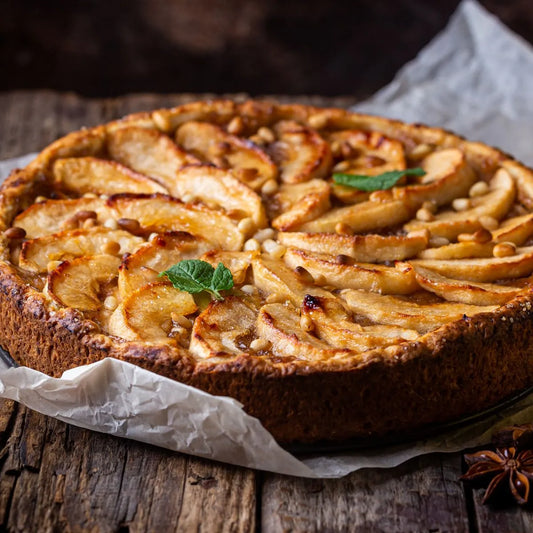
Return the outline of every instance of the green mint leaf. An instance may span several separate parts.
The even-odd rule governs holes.
[[[213,295],[216,299],[220,300],[224,299],[219,292],[223,290],[230,290],[234,284],[233,278],[230,270],[220,262],[215,270],[212,265],[204,261],[195,259],[181,261],[158,275],[161,276],[166,276],[171,282],[174,288],[194,294],[200,293],[206,291]]]
[[[427,173],[421,168],[417,167],[403,170],[393,171],[386,172],[376,176],[361,175],[338,173],[333,174],[333,181],[337,184],[359,189],[365,191],[369,191],[384,190],[392,188],[402,177],[407,175],[422,176]]]

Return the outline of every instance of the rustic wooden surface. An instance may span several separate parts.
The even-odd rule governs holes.
[[[77,428],[29,410],[11,401],[0,399],[0,531],[83,531],[106,532],[227,531],[304,532],[341,531],[522,532],[533,531],[533,513],[517,508],[494,510],[481,504],[482,491],[465,489],[458,480],[463,468],[461,454],[435,455],[418,458],[394,469],[360,471],[339,480],[308,480],[263,473],[204,460]],[[136,111],[181,103],[196,98],[190,95],[140,95],[101,100],[82,99],[72,94],[34,91],[0,93],[0,160],[40,149],[58,137],[82,126],[90,126]],[[328,99],[301,97],[297,101],[349,106],[350,99]]]

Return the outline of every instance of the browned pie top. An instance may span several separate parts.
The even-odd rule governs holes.
[[[257,358],[273,365],[295,364],[314,365],[358,360],[413,341],[422,341],[445,324],[483,313],[489,314],[530,289],[533,264],[533,173],[501,152],[440,130],[335,110],[264,103],[203,102],[128,117],[120,121],[72,134],[49,146],[28,168],[14,172],[3,186],[0,202],[1,258],[27,286],[30,296],[42,298],[51,316],[73,311],[89,323],[95,335],[107,335],[113,342],[160,346],[215,364],[240,357]],[[177,290],[158,274],[183,259],[195,258],[230,268],[236,287],[221,302]],[[368,192],[334,184],[333,172],[374,176],[411,167],[423,167],[423,177],[407,176],[391,189]]]

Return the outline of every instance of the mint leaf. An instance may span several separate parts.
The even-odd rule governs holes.
[[[233,278],[230,270],[221,263],[218,263],[217,267],[213,274],[211,281],[210,287],[217,297],[221,298],[219,291],[222,290],[229,290],[234,287],[234,283]]]
[[[204,261],[195,259],[181,261],[158,275],[161,277],[166,276],[170,281],[174,288],[194,294],[200,293],[206,291],[210,293],[218,300],[223,300],[220,290],[228,290],[232,288],[234,284],[232,275],[230,270],[220,262],[215,270],[212,265]]]
[[[421,168],[417,167],[403,170],[393,171],[386,172],[376,176],[361,175],[338,173],[333,174],[333,181],[337,184],[355,188],[365,191],[369,191],[384,190],[392,188],[402,177],[407,175],[422,176],[427,173]]]

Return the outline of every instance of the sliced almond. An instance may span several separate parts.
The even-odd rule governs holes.
[[[80,194],[88,193],[105,194],[109,195],[126,192],[135,193],[168,193],[167,189],[152,179],[114,161],[110,161],[89,157],[59,159],[55,162],[53,168],[54,179],[58,186],[66,190]]]

